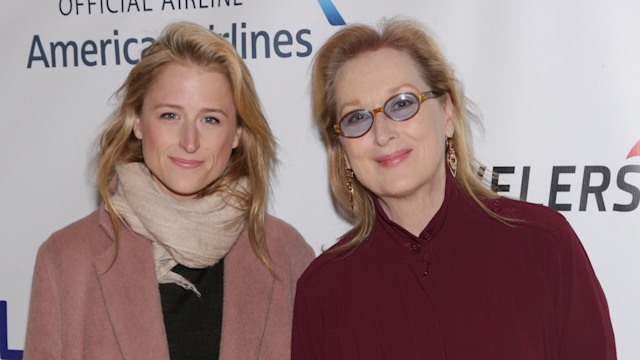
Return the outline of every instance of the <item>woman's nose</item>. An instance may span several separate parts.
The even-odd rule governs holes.
[[[199,146],[199,137],[197,128],[195,123],[187,121],[183,125],[181,131],[180,141],[179,146],[189,153],[192,153],[198,150]]]
[[[395,128],[395,122],[387,117],[387,115],[383,112],[376,112],[374,115],[374,120],[371,131],[372,131],[374,136],[374,140],[378,146],[383,146],[387,145],[392,139],[394,139],[397,135]]]

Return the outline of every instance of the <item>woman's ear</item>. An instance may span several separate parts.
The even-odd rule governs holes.
[[[455,131],[454,116],[454,110],[451,98],[449,93],[444,93],[443,108],[445,115],[445,135],[449,138],[453,137]]]
[[[346,168],[351,169],[351,166],[348,158],[346,154],[347,153],[343,153],[343,155],[345,163]]]
[[[232,144],[232,149],[236,149],[240,144],[240,141],[243,129],[240,125],[239,127],[238,125],[236,133],[234,137],[233,146]]]
[[[136,138],[140,140],[142,139],[142,134],[140,122],[140,118],[137,114],[134,119],[133,130],[133,132]]]

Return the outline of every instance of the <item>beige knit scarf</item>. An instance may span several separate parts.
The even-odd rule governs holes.
[[[118,186],[112,198],[115,209],[125,221],[130,229],[152,241],[158,283],[175,283],[200,295],[194,285],[180,275],[171,271],[175,265],[180,264],[190,268],[205,268],[216,263],[227,254],[243,229],[245,221],[237,199],[227,194],[213,194],[207,197],[181,201],[177,201],[167,194],[154,182],[148,169],[144,164],[135,162],[117,166]],[[246,179],[235,184],[235,190],[246,189]]]

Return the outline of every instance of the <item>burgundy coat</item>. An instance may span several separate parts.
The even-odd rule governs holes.
[[[34,273],[24,359],[92,359],[142,359],[169,360],[169,353],[151,244],[149,240],[122,227],[117,258],[111,267],[116,250],[111,223],[107,212],[101,207],[85,218],[53,234],[39,249]],[[275,217],[267,216],[265,220],[265,233],[272,264],[278,278],[274,278],[252,251],[246,230],[241,235],[225,258],[223,314],[220,359],[289,359],[292,313],[297,278],[314,257],[313,251],[294,228]]]

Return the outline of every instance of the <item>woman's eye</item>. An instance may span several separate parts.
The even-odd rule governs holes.
[[[413,115],[418,110],[419,106],[419,101],[414,95],[408,94],[402,94],[397,96],[388,102],[385,106],[385,113],[390,117],[395,120],[404,120]]]
[[[217,118],[213,117],[204,117],[203,121],[207,124],[216,124],[220,122]]]
[[[165,119],[172,120],[177,118],[177,115],[175,113],[171,113],[167,112],[169,113],[162,113],[160,117]]]
[[[343,121],[343,125],[346,126],[355,126],[364,122],[370,121],[369,120],[370,116],[368,112],[364,111],[358,111],[353,113],[346,116]]]
[[[412,99],[408,98],[402,98],[400,99],[395,100],[397,101],[392,102],[391,107],[392,110],[400,109],[404,109],[404,108],[413,106],[416,102]]]

